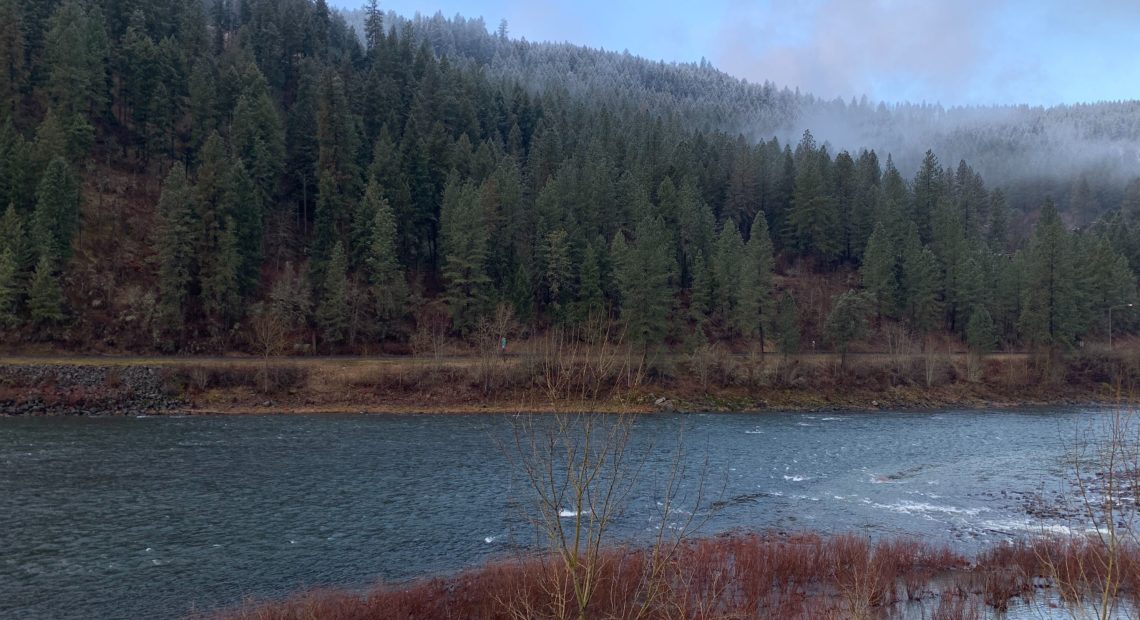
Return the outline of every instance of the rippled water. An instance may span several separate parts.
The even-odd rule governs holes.
[[[488,415],[438,416],[300,416],[0,419],[0,618],[165,618],[237,604],[247,597],[278,597],[307,586],[326,584],[352,587],[459,569],[527,546],[534,537],[521,512],[530,497],[510,458],[518,417]],[[1035,494],[1056,494],[1074,435],[1108,416],[1101,410],[1039,409],[1028,411],[902,413],[653,415],[638,419],[631,453],[648,455],[639,485],[617,527],[619,536],[635,538],[651,530],[655,505],[681,435],[687,474],[679,505],[692,511],[700,477],[705,481],[705,505],[718,507],[702,531],[704,535],[735,528],[774,528],[864,532],[871,536],[906,534],[947,541],[968,552],[982,544],[1068,522],[1030,518],[1024,503]]]

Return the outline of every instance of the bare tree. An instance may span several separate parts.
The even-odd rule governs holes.
[[[252,309],[250,322],[251,334],[251,339],[263,359],[263,393],[269,393],[270,366],[269,361],[272,356],[281,354],[287,345],[288,333],[288,320],[272,307],[264,304],[256,304]]]
[[[638,417],[627,413],[605,414],[581,410],[549,416],[517,416],[513,443],[507,450],[533,498],[526,516],[539,535],[546,554],[541,560],[538,582],[546,606],[536,610],[532,599],[523,595],[505,602],[517,618],[546,617],[588,619],[591,604],[607,584],[611,586],[623,560],[638,562],[638,596],[628,601],[630,618],[643,618],[664,599],[668,579],[675,576],[677,558],[684,540],[708,517],[697,516],[704,497],[705,470],[701,472],[693,493],[685,500],[694,502],[694,509],[683,513],[676,510],[682,487],[689,480],[681,432],[668,469],[655,494],[657,533],[644,554],[616,554],[612,528],[625,510],[632,491],[644,481],[642,475],[654,447],[648,442],[631,442]],[[593,324],[599,331],[588,337],[574,337],[556,330],[542,344],[543,377],[552,406],[595,402],[605,389],[617,389],[616,380],[621,373],[619,344],[609,335],[608,322]]]

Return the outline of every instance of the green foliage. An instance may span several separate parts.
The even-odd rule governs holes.
[[[388,201],[383,198],[380,186],[374,179],[366,189],[361,211],[373,213],[368,239],[368,246],[362,269],[368,288],[371,311],[369,315],[376,334],[383,338],[394,332],[394,324],[406,314],[408,299],[408,291],[403,271],[398,261],[396,246],[397,231],[394,213]]]
[[[1019,326],[1024,337],[1028,343],[1050,348],[1068,347],[1072,345],[1081,320],[1072,243],[1051,200],[1042,207],[1041,214],[1026,251],[1026,283]]]
[[[80,212],[80,199],[78,183],[66,161],[60,157],[55,157],[48,165],[38,186],[36,207],[32,220],[32,237],[39,255],[48,255],[66,260],[72,255],[71,240],[79,226]]]
[[[776,334],[780,351],[786,356],[799,353],[801,336],[799,312],[794,298],[786,291],[781,298],[777,311],[776,322]]]
[[[578,299],[575,317],[580,323],[584,323],[593,316],[599,317],[604,316],[606,312],[604,287],[602,281],[601,268],[597,251],[592,244],[587,246],[582,259],[578,275]]]
[[[62,294],[59,279],[54,266],[55,261],[50,254],[42,254],[38,262],[30,286],[28,302],[28,311],[32,324],[41,330],[46,330],[59,324],[64,319]],[[46,333],[51,336],[50,332]]]
[[[874,298],[876,316],[893,316],[899,304],[901,294],[899,276],[898,252],[883,223],[879,221],[867,242],[860,273],[864,287]]]
[[[981,354],[992,352],[997,344],[997,337],[995,325],[988,311],[983,306],[977,306],[971,314],[966,329],[966,341],[971,351]]]
[[[912,226],[904,244],[901,282],[904,314],[912,329],[920,333],[926,333],[936,327],[941,310],[941,302],[939,298],[940,278],[938,260],[931,248],[920,245],[916,226]]]
[[[338,241],[332,250],[321,287],[321,298],[316,310],[316,320],[325,343],[335,346],[344,343],[348,335],[349,317],[349,309],[347,267],[347,259],[343,244]]]
[[[811,133],[806,131],[797,152],[803,160],[797,162],[797,171],[790,220],[796,246],[801,253],[815,256],[826,264],[839,258],[842,252],[843,234],[842,225],[834,196],[828,190],[830,161],[825,150],[816,150]]]
[[[180,339],[186,316],[186,308],[196,267],[196,252],[198,228],[195,192],[181,166],[174,166],[165,180],[157,208],[157,232],[155,242],[158,258],[159,306],[159,325],[165,332],[178,334]]]
[[[916,332],[954,332],[968,340],[972,318],[987,311],[999,340],[1055,346],[1106,333],[1106,309],[1133,301],[1140,258],[1140,180],[1121,189],[1117,169],[1053,170],[1059,156],[1033,148],[1035,169],[1066,178],[1026,185],[1009,182],[1017,161],[984,161],[992,192],[966,160],[944,169],[933,147],[970,154],[992,143],[971,128],[931,137],[921,165],[901,173],[889,155],[882,166],[875,151],[833,154],[807,130],[797,145],[737,135],[738,120],[769,129],[825,111],[890,134],[930,120],[933,108],[838,105],[760,85],[743,85],[707,67],[665,66],[630,57],[551,46],[522,46],[467,19],[402,20],[386,33],[381,7],[371,1],[356,24],[333,13],[324,1],[174,3],[0,0],[0,207],[3,313],[29,317],[31,287],[41,257],[52,257],[51,274],[84,274],[84,290],[123,291],[75,308],[77,341],[107,335],[118,342],[154,342],[175,351],[227,345],[248,304],[269,304],[299,339],[314,325],[327,345],[402,337],[412,307],[446,300],[457,334],[469,334],[488,309],[506,301],[532,330],[620,313],[631,341],[649,348],[697,335],[721,339],[783,339],[800,320],[786,315],[794,300],[773,294],[776,262],[786,278],[841,278],[856,266],[879,319],[900,319]],[[1019,148],[1018,131],[1039,137],[1041,122],[1073,127],[1129,127],[1127,105],[1105,104],[1057,113],[1002,112],[1022,120],[999,128]],[[1047,191],[1061,192],[1072,206],[1063,221],[1094,224],[1075,234],[1046,213],[1031,242],[1018,253],[1025,213]],[[136,310],[138,290],[157,289],[153,314],[106,328],[104,315]],[[169,172],[155,206],[153,175]],[[1122,312],[1117,329],[1140,327]],[[1119,213],[1103,211],[1121,197]]]
[[[17,279],[17,267],[15,258],[9,249],[2,249],[0,253],[0,326],[11,327],[17,322],[17,302],[19,290]]]
[[[764,213],[760,212],[754,217],[750,230],[749,239],[744,249],[743,264],[741,269],[739,302],[734,322],[742,333],[746,335],[759,334],[763,345],[765,324],[771,321],[774,308],[772,293],[773,285],[772,281],[774,265],[773,250]]]
[[[616,274],[621,300],[621,317],[626,327],[628,339],[643,348],[645,352],[662,341],[668,329],[668,319],[673,303],[671,282],[677,271],[676,260],[670,244],[670,235],[662,219],[646,215],[637,225],[633,241],[628,246],[622,234],[615,238],[612,253],[616,262]]]
[[[441,210],[442,246],[444,261],[443,274],[446,284],[445,296],[452,316],[453,328],[464,336],[472,331],[488,306],[491,283],[485,268],[487,254],[488,237],[480,209],[478,188],[472,183],[461,183],[454,176],[449,182],[444,192]]]

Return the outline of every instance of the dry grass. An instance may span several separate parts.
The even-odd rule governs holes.
[[[1104,548],[1091,538],[1048,538],[998,545],[980,553],[974,565],[950,549],[907,539],[873,542],[854,534],[826,537],[806,534],[735,534],[684,542],[665,570],[653,570],[651,553],[631,548],[612,548],[598,557],[601,588],[590,604],[587,618],[629,619],[724,618],[896,618],[905,605],[920,605],[922,616],[940,620],[971,620],[1008,609],[1012,600],[1047,605],[1039,593],[1051,589],[1055,598],[1069,604],[1095,596],[1105,576],[1102,572]],[[439,618],[501,619],[570,617],[550,583],[570,585],[563,563],[538,556],[500,561],[450,577],[427,579],[403,585],[383,585],[363,594],[324,590],[309,591],[277,603],[247,602],[243,607],[211,616],[219,620],[298,620],[314,618],[344,620]],[[1124,584],[1119,594],[1135,602],[1140,584],[1140,548],[1122,548],[1118,574]]]
[[[871,617],[898,602],[900,584],[966,565],[965,559],[945,549],[904,540],[871,544],[862,537],[851,535],[824,538],[810,533],[790,536],[753,534],[716,537],[685,542],[664,571],[652,568],[653,555],[638,549],[616,548],[597,556],[602,584],[588,611],[587,618],[671,618],[814,617]],[[366,594],[313,590],[283,602],[261,605],[253,603],[217,616],[226,619],[273,620],[327,618],[350,620],[417,618],[460,618],[507,619],[523,617],[567,618],[561,603],[568,597],[552,591],[549,583],[571,585],[562,562],[535,557],[496,562],[449,578],[426,579],[403,586],[381,586]]]

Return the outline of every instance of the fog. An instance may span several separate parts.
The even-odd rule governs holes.
[[[912,177],[927,149],[934,152],[945,167],[954,167],[963,159],[981,173],[990,187],[1005,187],[1017,202],[1032,203],[1051,193],[1063,204],[1074,182],[1085,176],[1094,186],[1103,208],[1117,207],[1125,183],[1140,175],[1140,100],[1047,106],[1016,105],[947,107],[924,103],[882,103],[866,97],[858,99],[825,98],[767,79],[755,82],[738,76],[748,59],[764,64],[741,49],[740,58],[728,63],[733,75],[709,63],[662,63],[632,55],[563,43],[528,42],[524,39],[499,39],[482,19],[446,18],[442,15],[405,17],[389,12],[384,23],[416,38],[456,62],[474,63],[506,83],[521,83],[534,93],[557,92],[611,106],[632,105],[668,116],[679,116],[689,127],[738,133],[755,142],[776,137],[783,143],[796,144],[807,129],[832,152],[874,149],[884,162],[888,153],[905,178]],[[921,61],[924,71],[952,87],[961,86],[979,66],[969,48],[977,37],[964,17],[931,8],[914,18],[921,23],[944,23],[948,38],[929,43],[950,47],[960,42],[959,54],[929,53]],[[897,23],[864,36],[866,49],[849,58],[849,68],[871,64],[862,56],[918,54],[918,42],[908,38],[888,44],[875,41],[894,34]],[[838,27],[831,18],[818,24],[814,36],[824,37]],[[826,77],[836,68],[800,64],[800,69]],[[362,33],[363,15],[349,11],[344,17]]]

